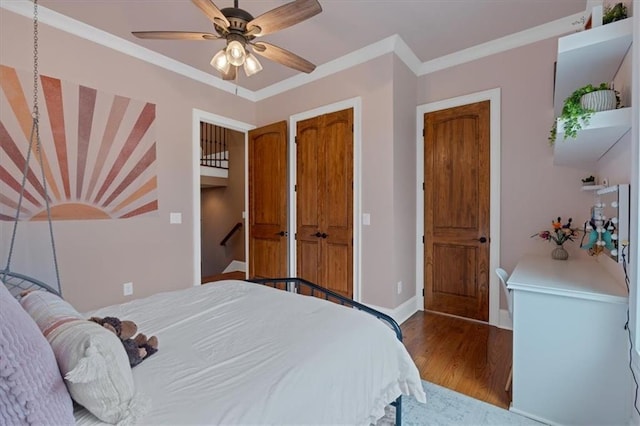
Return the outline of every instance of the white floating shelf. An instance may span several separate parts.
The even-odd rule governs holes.
[[[559,116],[562,110],[564,100],[572,94],[575,90],[588,84],[597,85],[601,83],[609,83],[613,80],[632,42],[633,36],[632,18],[627,19],[600,26],[559,38],[558,43],[558,48],[554,97],[554,107],[555,115]]]
[[[582,187],[582,191],[596,191],[605,188],[605,186],[603,185],[583,185]]]
[[[577,134],[577,138],[565,137],[562,120],[558,120],[557,127],[557,136],[554,146],[554,164],[564,166],[578,166],[582,168],[593,167],[598,160],[623,136],[631,129],[631,107],[594,113],[588,126],[582,128]]]

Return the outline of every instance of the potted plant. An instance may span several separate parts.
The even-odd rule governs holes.
[[[595,177],[592,175],[588,176],[588,177],[581,179],[583,186],[588,186],[595,185]]]
[[[602,83],[598,86],[594,86],[590,84],[577,89],[564,101],[562,112],[558,118],[562,120],[564,135],[564,140],[568,137],[575,138],[579,130],[584,126],[588,125],[590,119],[594,112],[618,108],[620,104],[619,92],[610,88],[607,83]],[[550,132],[549,141],[552,146],[556,142],[558,120],[555,119]]]
[[[609,23],[625,19],[628,17],[626,4],[622,3],[618,3],[613,6],[609,4],[604,7],[603,20],[603,24],[609,24]]]
[[[573,241],[578,236],[579,228],[572,228],[572,218],[569,218],[566,224],[562,224],[562,220],[560,216],[556,220],[552,220],[552,230],[544,230],[532,235],[531,238],[538,237],[549,242],[553,241],[556,245],[550,256],[556,260],[566,260],[569,256],[568,252],[564,249],[563,244],[568,241]]]

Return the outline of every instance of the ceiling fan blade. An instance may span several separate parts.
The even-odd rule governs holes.
[[[228,72],[222,74],[223,80],[235,80],[237,71],[237,67],[233,66],[231,66]]]
[[[256,36],[261,36],[278,31],[296,24],[314,16],[322,11],[322,7],[317,0],[297,0],[292,2],[268,11],[252,20],[247,25],[247,30],[246,34]]]
[[[152,39],[175,40],[213,40],[221,38],[220,36],[210,33],[178,31],[139,31],[131,33],[135,36],[142,39]]]
[[[295,69],[302,72],[309,73],[315,69],[315,65],[301,57],[295,54],[277,46],[264,42],[258,42],[252,44],[254,52],[269,59],[291,68]]]
[[[228,20],[216,5],[210,0],[192,0],[193,3],[213,22],[226,29],[230,26],[230,22]]]

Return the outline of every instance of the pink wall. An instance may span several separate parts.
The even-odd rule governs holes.
[[[553,120],[552,95],[556,41],[548,40],[416,78],[394,54],[388,54],[336,74],[264,100],[255,104],[122,54],[43,25],[41,29],[41,73],[157,104],[159,218],[56,223],[56,232],[65,296],[82,310],[122,301],[122,283],[133,280],[136,297],[160,291],[188,286],[198,279],[191,274],[193,253],[192,212],[191,116],[193,107],[245,122],[263,125],[352,97],[362,97],[362,194],[362,212],[371,214],[371,226],[362,226],[362,301],[385,307],[396,307],[414,295],[415,267],[415,106],[497,87],[502,89],[501,265],[511,271],[521,254],[530,251],[550,252],[551,246],[528,236],[547,227],[554,216],[573,217],[577,223],[587,218],[592,197],[580,192],[580,178],[595,172],[554,166],[552,148],[547,145],[548,131]],[[13,67],[31,69],[31,21],[1,9],[0,14],[0,62]],[[26,225],[30,247],[21,251],[21,262],[46,277],[46,242],[37,224]],[[169,212],[183,213],[183,225],[168,225]],[[396,295],[396,282],[403,281],[404,293]],[[5,224],[0,228],[4,242],[9,229]],[[577,243],[570,250],[577,251]]]
[[[403,283],[401,295],[394,290],[395,307],[415,296],[416,290],[416,179],[416,125],[417,79],[415,75],[399,58],[394,56],[393,71],[394,86],[393,91],[394,134],[393,141],[393,197],[394,245],[393,253],[395,280]]]
[[[253,103],[115,51],[40,24],[40,73],[104,91],[155,103],[157,113],[156,126],[159,217],[132,219],[54,222],[54,226],[64,296],[81,311],[127,300],[122,294],[122,283],[134,282],[134,298],[161,291],[187,287],[200,279],[193,276],[193,239],[192,152],[192,109],[196,108],[248,123],[255,121]],[[32,63],[32,21],[0,8],[0,64],[31,71]],[[19,236],[22,247],[12,269],[18,272],[28,272],[50,281],[53,275],[49,260],[46,228],[40,224],[20,223]],[[0,223],[3,268],[9,234],[9,223]],[[169,212],[182,212],[182,225],[169,225]]]
[[[554,117],[552,101],[554,63],[557,51],[556,39],[550,39],[423,76],[419,80],[418,105],[499,87],[501,92],[501,266],[511,273],[520,256],[528,252],[550,252],[552,247],[547,243],[530,236],[540,230],[547,229],[555,216],[573,217],[574,223],[579,224],[588,218],[592,197],[580,190],[582,178],[596,171],[553,166],[553,150],[548,144],[547,139]],[[578,242],[569,245],[568,250],[575,255],[581,255]]]
[[[395,237],[393,201],[394,195],[394,146],[393,73],[394,55],[388,54],[322,79],[261,101],[257,106],[257,124],[262,125],[281,120],[290,116],[343,100],[359,96],[362,100],[362,171],[361,180],[362,212],[371,214],[371,226],[362,226],[362,298],[364,302],[384,307],[394,307],[395,284],[398,280],[393,267],[393,250]]]

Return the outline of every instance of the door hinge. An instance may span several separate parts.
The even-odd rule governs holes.
[[[425,128],[423,128],[422,135],[424,139],[425,136]]]
[[[294,234],[294,239],[297,240],[297,233]]]
[[[424,245],[425,241],[425,238],[423,234],[422,238],[422,242]]]
[[[424,298],[425,292],[424,287],[422,290],[422,295]]]
[[[425,184],[423,181],[422,185],[422,189],[424,192],[425,188]]]
[[[294,192],[297,192],[297,185],[298,184],[294,185]]]
[[[298,142],[298,138],[296,135],[294,138],[294,143],[297,144]]]

